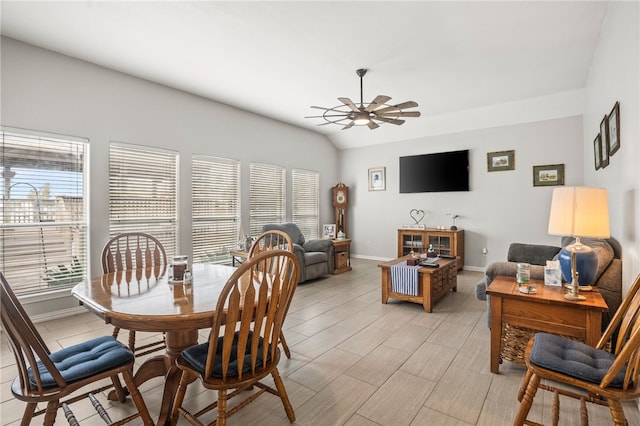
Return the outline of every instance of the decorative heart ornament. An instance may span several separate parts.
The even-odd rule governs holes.
[[[424,210],[421,210],[413,209],[410,211],[410,215],[417,225],[419,225],[422,220],[424,219],[425,215],[425,214]]]

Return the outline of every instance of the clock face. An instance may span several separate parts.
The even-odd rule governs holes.
[[[343,203],[346,201],[346,197],[344,191],[340,190],[339,190],[336,195],[336,199],[337,203]]]

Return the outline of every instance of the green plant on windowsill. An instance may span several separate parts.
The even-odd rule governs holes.
[[[82,281],[84,276],[84,271],[83,266],[77,257],[75,255],[72,259],[72,264],[68,266],[63,264],[58,265],[56,269],[46,269],[44,280],[48,285],[49,287],[74,284]]]

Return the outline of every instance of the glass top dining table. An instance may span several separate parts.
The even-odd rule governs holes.
[[[230,266],[215,264],[194,264],[191,269],[193,277],[191,283],[175,282],[170,281],[168,271],[166,267],[161,270],[146,270],[120,271],[97,276],[89,281],[77,284],[71,293],[87,308],[103,318],[106,322],[122,329],[149,332],[165,332],[166,350],[163,354],[148,358],[143,362],[135,373],[134,381],[139,385],[154,377],[164,376],[166,380],[158,421],[158,425],[168,424],[171,407],[180,377],[180,372],[175,364],[175,360],[182,350],[198,343],[198,329],[210,328],[219,295],[236,268]]]

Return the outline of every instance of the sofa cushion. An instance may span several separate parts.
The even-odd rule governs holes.
[[[522,262],[534,265],[540,265],[545,266],[547,260],[551,260],[559,253],[561,249],[560,247],[536,244],[512,243],[509,247],[507,261],[512,262]]]

